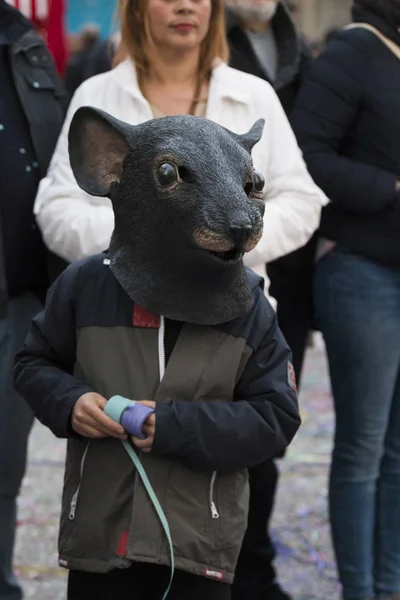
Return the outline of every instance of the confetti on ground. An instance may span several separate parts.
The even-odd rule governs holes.
[[[326,501],[327,479],[333,430],[333,417],[325,357],[321,342],[317,339],[316,346],[308,351],[303,387],[300,399],[303,424],[285,459],[278,462],[282,474],[273,526],[273,535],[278,551],[277,566],[281,583],[293,596],[294,600],[339,600],[340,593],[330,541]],[[19,504],[19,523],[15,559],[16,569],[24,588],[26,598],[37,600],[66,600],[66,573],[57,567],[57,535],[66,442],[55,439],[44,427],[36,424],[31,436],[30,445],[29,464]]]

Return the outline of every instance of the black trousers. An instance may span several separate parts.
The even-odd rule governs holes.
[[[268,600],[268,592],[277,577],[273,563],[276,555],[274,546],[269,533],[269,528],[274,506],[278,482],[278,470],[275,460],[271,459],[249,471],[250,491],[249,519],[248,526],[237,565],[235,581],[232,587],[232,600]],[[306,288],[306,293],[298,294],[298,288],[291,293],[287,286],[281,286],[276,282],[275,271],[267,270],[272,282],[271,292],[278,302],[277,316],[280,327],[292,351],[295,373],[299,384],[306,349],[310,332],[313,326],[312,283],[309,273],[303,278],[302,283]],[[279,274],[285,282],[285,275],[279,269]]]
[[[136,563],[127,569],[115,570],[106,574],[102,574],[71,571],[69,575],[67,600],[161,600],[169,582],[170,570],[166,567],[144,563]],[[231,586],[181,571],[175,571],[174,580],[167,600],[231,600]]]

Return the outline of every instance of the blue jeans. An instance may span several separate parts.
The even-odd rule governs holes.
[[[25,471],[28,436],[33,422],[33,415],[27,404],[14,391],[12,381],[12,367],[15,353],[23,346],[32,318],[42,309],[41,305],[36,298],[29,294],[12,300],[8,304],[7,314],[6,318],[0,320],[0,600],[21,600],[22,592],[13,574],[12,567],[12,561],[16,522],[16,507],[18,494]]]
[[[336,429],[330,479],[329,499],[332,536],[345,600],[356,600],[400,592],[400,270],[387,268],[337,246],[317,263],[315,283],[315,301],[317,324],[321,327],[326,343],[336,415]]]

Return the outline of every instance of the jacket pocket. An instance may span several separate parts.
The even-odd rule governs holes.
[[[210,507],[209,526],[212,530],[215,550],[219,550],[236,547],[240,549],[247,525],[249,493],[247,469],[233,473],[213,473],[210,483]]]
[[[77,568],[77,561],[92,561],[94,570],[108,569],[124,560],[125,547],[123,551],[120,542],[128,530],[132,511],[134,467],[120,441],[112,438],[106,438],[97,440],[69,440],[67,457],[59,540],[59,552],[62,559]]]
[[[57,74],[51,57],[45,49],[41,48],[35,48],[24,53],[29,66],[29,67],[21,71],[25,79],[29,86],[38,92],[43,91],[51,91],[56,97],[60,98],[67,97],[61,81]]]
[[[80,464],[79,481],[70,503],[69,516],[69,520],[74,520],[75,518],[78,500],[79,500],[79,494],[80,492],[85,465],[86,460],[90,445],[90,442],[87,442],[86,446],[83,453]]]

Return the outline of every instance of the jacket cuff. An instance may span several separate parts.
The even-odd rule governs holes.
[[[182,453],[182,447],[184,444],[184,438],[188,437],[183,435],[182,429],[187,430],[184,423],[179,419],[176,411],[172,403],[158,402],[155,409],[156,419],[155,434],[152,449],[152,455],[161,457],[165,455],[179,457]]]
[[[54,391],[57,397],[57,402],[53,399],[49,399],[47,408],[45,407],[49,412],[42,421],[47,426],[51,429],[54,435],[59,438],[81,438],[81,436],[75,432],[72,426],[72,415],[73,409],[76,403],[81,396],[87,393],[92,393],[93,389],[88,386],[83,385],[81,386],[75,386],[63,392],[60,386]]]

